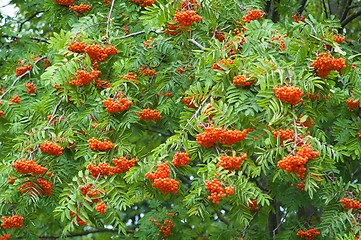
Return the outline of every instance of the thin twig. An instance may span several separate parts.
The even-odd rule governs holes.
[[[193,39],[188,39],[189,42],[192,43],[199,48],[204,51],[206,52],[209,50],[204,50],[205,47],[204,47],[196,41]]]
[[[112,3],[107,19],[107,26],[106,33],[106,37],[109,38],[109,26],[110,20],[114,5],[115,1],[116,0],[113,0]]]
[[[210,97],[210,95],[205,99],[204,99],[202,103],[201,103],[196,111],[188,121],[186,125],[185,124],[185,128],[187,127],[194,118],[196,118],[199,113],[199,112],[205,103]]]
[[[283,219],[281,219],[279,224],[277,226],[273,231],[273,240],[277,239],[275,238],[276,232],[283,222],[287,216],[288,214],[288,212],[286,212],[285,217],[284,215]]]

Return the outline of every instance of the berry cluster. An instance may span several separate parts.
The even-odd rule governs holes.
[[[147,76],[153,76],[158,74],[154,71],[149,69],[145,69],[145,68],[144,64],[139,71],[140,73],[144,73],[146,77]]]
[[[216,39],[221,42],[223,42],[225,38],[225,36],[224,32],[220,32],[219,30],[215,29],[215,31],[212,31],[211,34],[213,34]]]
[[[29,70],[33,69],[32,68],[32,66],[30,65],[24,65],[26,66],[16,68],[16,77],[20,76]]]
[[[248,208],[251,212],[252,211],[259,209],[259,207],[257,205],[257,199],[253,200],[249,200],[248,203]]]
[[[123,79],[128,80],[136,80],[137,78],[137,74],[132,73],[134,72],[130,72],[123,76]],[[119,78],[121,77],[116,77]]]
[[[250,10],[247,15],[242,17],[242,21],[243,19],[244,23],[248,23],[253,20],[257,20],[261,18],[261,17],[266,14],[264,13],[263,13],[258,10]]]
[[[278,88],[274,87],[273,90],[277,97],[279,99],[283,102],[287,102],[291,104],[291,105],[295,105],[300,102],[304,100],[299,98],[304,94],[300,88],[292,86],[290,87],[285,86],[281,88]]]
[[[233,83],[235,86],[240,85],[244,87],[246,87],[251,85],[257,80],[249,81],[250,78],[247,79],[244,75],[237,75],[239,76],[235,76],[233,80]]]
[[[172,221],[168,220],[165,220],[162,225],[159,231],[161,234],[163,231],[164,237],[167,237],[171,235],[171,229],[172,229],[174,225]],[[159,220],[154,220],[150,218],[149,221],[150,221],[156,225],[157,226],[159,226],[160,225],[158,221]],[[174,215],[175,214],[169,213],[165,213],[168,215],[173,217]],[[157,236],[161,235],[158,232]],[[167,225],[168,223],[168,227]]]
[[[143,44],[147,49],[151,47],[151,43],[153,39],[151,36],[147,41],[143,41]]]
[[[66,6],[75,4],[73,2],[73,0],[53,0],[60,5],[65,5]]]
[[[94,151],[105,151],[112,148],[113,147],[113,143],[105,139],[104,142],[102,142],[98,140],[93,137],[87,141],[89,144],[89,148]]]
[[[220,160],[217,165],[218,168],[223,167],[224,169],[231,170],[235,170],[240,169],[240,164],[244,161],[247,156],[247,154],[245,154],[239,157],[233,156],[228,156],[224,155],[220,156]]]
[[[187,107],[191,108],[195,108],[195,104],[194,103],[200,104],[202,100],[202,97],[204,96],[194,94],[194,96],[187,96],[183,98],[182,97],[183,104],[184,102],[187,106]]]
[[[279,47],[275,50],[277,51],[281,50],[285,50],[286,44],[285,46],[284,40],[283,40],[281,35],[279,35],[276,37],[271,38],[272,43],[274,41],[280,42],[279,43]],[[284,34],[283,37],[287,37],[287,34]]]
[[[177,22],[182,26],[186,27],[190,27],[193,23],[197,21],[200,21],[204,18],[196,14],[196,12],[192,10],[185,10],[179,11],[179,9],[177,9],[174,18],[175,22]]]
[[[22,228],[23,224],[22,223],[24,219],[23,217],[20,217],[16,215],[11,217],[6,217],[2,216],[1,219],[4,222],[0,225],[5,229],[20,228]]]
[[[80,187],[80,191],[81,191],[83,196],[88,196],[92,200],[91,202],[85,199],[88,203],[98,203],[101,199],[101,198],[97,196],[105,194],[107,193],[107,190],[105,189],[98,188],[93,185],[94,184],[88,184],[90,185]]]
[[[72,85],[76,85],[79,86],[88,85],[96,78],[98,77],[101,72],[97,70],[94,69],[92,72],[93,73],[88,73],[87,71],[83,70],[80,71],[78,70],[75,75],[76,75],[76,80],[72,77],[70,82],[68,82]]]
[[[221,128],[216,128],[212,125],[209,126],[204,128],[205,132],[198,134],[196,139],[199,144],[205,147],[210,147],[212,146],[219,141],[223,145],[231,145],[237,143],[237,142],[245,140],[246,134],[254,130],[255,129],[244,129],[243,131],[235,130],[228,130]]]
[[[22,195],[23,194],[27,192],[28,192],[28,194],[40,196],[40,193],[50,196],[53,183],[52,182],[48,182],[45,180],[40,178],[36,180],[37,184],[42,188],[40,188],[32,182],[31,181],[23,184],[22,186],[18,188],[18,191],[20,191]],[[26,179],[29,180],[31,179]]]
[[[195,10],[196,7],[198,9],[199,7],[199,3],[198,5],[197,0],[186,0],[181,2],[181,6],[182,10]]]
[[[80,43],[76,41],[74,41],[71,45],[70,43],[67,49],[72,52],[77,53],[83,53],[85,52],[85,48],[87,47],[85,44],[85,42],[82,42]]]
[[[105,210],[107,207],[104,202],[100,202],[102,203],[98,203],[95,207],[95,210],[101,213],[105,214],[106,212],[106,210]]]
[[[98,78],[94,83],[97,89],[100,90],[103,88],[111,88],[111,87],[110,83],[105,80],[101,80],[101,78]]]
[[[233,195],[234,188],[232,187],[228,187],[222,188],[222,183],[215,178],[211,181],[205,180],[206,186],[207,191],[211,193],[211,196],[206,197],[209,199],[213,199],[213,203],[219,204],[219,201],[221,197],[226,197],[228,193],[229,196]]]
[[[296,137],[292,134],[294,134],[294,130],[287,129],[285,130],[279,129],[278,131],[274,130],[273,129],[272,133],[275,138],[278,138],[279,135],[280,141],[282,144],[285,140],[289,139],[294,140],[295,138]]]
[[[129,106],[133,104],[133,102],[128,100],[127,98],[121,98],[122,95],[118,94],[118,96],[117,94],[118,100],[116,100],[112,98],[108,98],[108,100],[103,100],[103,103],[106,107],[106,109],[110,114],[113,113],[124,111],[129,109]]]
[[[129,1],[137,3],[140,3],[140,6],[144,7],[151,6],[157,1],[155,0],[127,0]]]
[[[352,101],[355,99],[353,98],[346,100],[347,106],[348,104],[348,109],[351,110],[351,109],[355,109],[360,106],[360,101]]]
[[[165,33],[168,35],[174,36],[179,34],[183,33],[183,30],[187,30],[183,27],[184,26],[178,25],[177,26],[175,21],[171,21],[173,22],[170,22],[170,24],[167,24],[168,28],[168,29],[165,30]],[[188,29],[187,31],[189,31]]]
[[[338,42],[336,43],[340,44],[344,41],[346,37],[345,36],[341,36],[333,35],[332,37],[334,42]]]
[[[312,91],[309,91],[311,92],[305,94],[305,95],[307,98],[313,100],[311,101],[320,100],[320,91],[322,90],[319,90],[317,94],[313,95]],[[321,100],[322,98],[322,100],[326,100],[326,96],[322,96]],[[328,99],[332,97],[330,95],[329,93],[327,97]]]
[[[0,240],[7,240],[11,238],[10,234],[5,234],[2,236],[0,236]]]
[[[15,183],[16,177],[12,177],[14,176],[6,178],[8,179],[8,183],[10,184],[14,184]]]
[[[28,88],[27,93],[31,94],[35,94],[37,92],[35,90],[36,88],[33,83],[24,83],[24,87]]]
[[[298,183],[296,187],[302,191],[304,191],[305,184],[302,180],[299,184]]]
[[[184,152],[177,152],[173,157],[172,164],[173,162],[174,166],[178,167],[182,165],[188,165],[190,160],[189,155],[188,153]]]
[[[62,154],[62,150],[64,150],[65,149],[59,146],[55,143],[48,141],[46,141],[40,145],[40,150],[45,153],[49,153],[51,155],[56,156],[60,156]]]
[[[228,58],[226,62],[223,58],[220,62],[219,60],[218,62],[213,64],[211,68],[213,69],[217,69],[223,71],[225,71],[219,64],[223,65],[227,67],[229,66],[227,65],[232,65],[234,62],[234,60],[229,59]]]
[[[90,5],[86,5],[80,4],[82,5],[77,5],[69,6],[69,10],[72,10],[80,13],[84,13],[90,10],[91,8],[91,6]]]
[[[81,219],[77,214],[76,216],[76,220],[79,225],[82,226],[86,225],[87,223]],[[73,218],[74,214],[75,213],[69,210],[70,216],[70,218]],[[77,208],[74,209],[77,210]],[[73,223],[74,225],[74,222]]]
[[[16,96],[12,96],[14,97],[8,101],[10,102],[14,102],[12,103],[19,104],[20,102],[20,98],[17,94]]]
[[[314,227],[313,229],[309,229],[309,230],[305,232],[301,230],[297,233],[297,237],[298,236],[302,238],[305,238],[307,240],[312,240],[319,235],[320,235],[320,231],[319,233]]]
[[[311,151],[311,144],[305,145],[307,144],[303,144],[299,150],[298,149],[295,157],[293,154],[290,154],[286,157],[285,157],[277,163],[277,166],[282,169],[292,173],[296,173],[298,178],[299,177],[303,179],[305,178],[305,173],[306,169],[304,165],[308,162],[309,159],[312,159],[320,155],[318,151]]]
[[[47,118],[49,122],[51,119],[52,119],[52,120],[51,123],[51,125],[54,125],[55,123],[55,126],[58,121],[59,123],[63,121],[64,119],[62,116],[59,121],[59,117],[57,117],[53,118],[53,120],[52,117],[52,115],[48,115]]]
[[[152,110],[148,108],[149,109],[141,109],[142,112],[140,113],[135,112],[136,114],[140,116],[139,120],[148,120],[146,121],[152,120],[156,122],[162,117],[159,113],[158,111],[157,113],[157,109],[152,109]]]
[[[304,127],[310,128],[310,126],[311,128],[313,124],[314,126],[314,121],[311,119],[313,118],[307,117],[305,121],[304,123],[303,121],[302,125],[300,121],[303,116],[303,115],[302,113],[296,123]]]
[[[295,15],[292,16],[292,17],[294,20],[294,22],[299,23],[301,20],[301,22],[305,22],[305,18],[303,15],[299,20],[298,17]]]
[[[152,179],[153,183],[152,186],[156,188],[160,189],[163,194],[170,193],[177,193],[179,182],[173,179],[169,178],[170,171],[169,169],[168,162],[165,162],[165,163],[157,165],[157,170],[153,173],[149,172],[144,176],[148,179]]]
[[[118,51],[116,48],[110,45],[107,47],[103,46],[101,49],[99,45],[88,45],[84,50],[85,53],[87,53],[91,61],[96,65],[98,61],[100,62],[104,62],[110,54],[111,55],[115,55]]]
[[[113,167],[112,170],[115,173],[120,173],[129,171],[130,169],[131,168],[135,166],[135,162],[139,161],[138,160],[138,159],[133,158],[130,160],[129,160],[124,157],[119,157],[121,158],[115,158],[112,160],[116,167]]]
[[[113,168],[106,163],[102,163],[100,162],[97,166],[90,163],[87,167],[86,169],[90,170],[90,174],[94,177],[96,178],[100,176],[106,176],[104,175],[110,176],[108,175],[113,175],[115,174],[111,171],[112,169]]]
[[[24,174],[32,173],[34,175],[38,175],[42,174],[46,171],[48,170],[48,169],[39,165],[32,160],[28,160],[24,159],[20,161],[19,160],[12,164],[12,165],[16,170],[16,172]]]
[[[341,74],[341,70],[346,67],[345,62],[345,60],[341,58],[336,59],[331,56],[332,55],[327,56],[327,53],[320,53],[313,63],[310,64],[310,67],[314,67],[316,68],[316,72],[319,77],[324,78],[329,75],[329,74],[331,70],[340,72]]]
[[[6,115],[5,114],[3,110],[0,110],[0,119],[2,115]]]
[[[243,35],[244,31],[246,31],[246,29],[244,28],[242,28],[241,31],[234,29],[235,36],[234,36],[233,40],[231,40],[226,46],[225,44],[225,48],[229,48],[229,50],[227,53],[232,56],[233,55],[235,55],[235,48],[238,53],[240,51],[239,47],[245,42],[245,38]],[[239,22],[237,22],[237,24],[242,24]]]
[[[348,211],[350,209],[361,209],[361,204],[358,200],[356,203],[354,199],[352,199],[345,198],[338,201],[341,203],[343,203],[343,207]]]

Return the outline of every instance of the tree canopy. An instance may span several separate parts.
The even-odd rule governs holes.
[[[360,112],[361,90],[361,48],[359,43],[361,2],[357,0],[340,1],[332,0],[309,1],[305,0],[224,0],[220,1],[198,0],[171,1],[161,0],[110,0],[96,1],[62,0],[29,1],[11,0],[10,4],[18,9],[15,17],[1,14],[0,63],[0,239],[111,239],[359,239],[361,224],[361,174],[361,116]]]

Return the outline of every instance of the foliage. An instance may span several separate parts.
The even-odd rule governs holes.
[[[157,1],[150,5],[148,1],[136,2],[121,0],[91,2],[91,10],[81,13],[71,10],[59,0],[36,1],[13,1],[19,8],[24,24],[13,25],[9,18],[3,18],[2,37],[0,95],[0,212],[3,217],[22,216],[22,226],[9,229],[0,227],[0,235],[28,239],[79,237],[97,239],[103,238],[142,239],[301,239],[296,233],[311,234],[314,228],[320,233],[316,239],[354,239],[359,235],[361,187],[359,174],[361,153],[360,88],[360,54],[350,40],[342,40],[340,19],[323,15],[304,14],[304,20],[295,21],[290,17],[298,12],[300,3],[289,5],[280,0],[276,9],[283,19],[276,23],[261,14],[269,2],[262,1]],[[190,21],[188,17],[178,12],[183,8],[182,12],[194,10],[192,24],[182,26],[175,16]],[[355,205],[342,205],[352,198]],[[36,91],[29,93],[29,85]]]

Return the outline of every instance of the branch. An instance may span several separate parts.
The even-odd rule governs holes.
[[[46,39],[42,39],[37,37],[28,37],[31,39],[47,43],[48,45],[49,43]],[[21,37],[15,36],[11,36],[4,34],[2,34],[1,37],[9,38],[9,37],[13,39],[17,39]]]
[[[301,0],[300,4],[302,5],[297,9],[296,13],[297,11],[297,15],[302,15],[303,10],[304,11],[306,3],[307,3],[307,0]]]
[[[144,32],[146,31],[142,31],[134,33],[118,38],[119,39],[121,39],[119,40],[123,39],[136,36],[142,34],[146,33]]]
[[[229,225],[230,224],[228,220],[217,210],[215,210],[216,213],[219,219],[227,225]]]
[[[346,4],[346,0],[343,1],[345,1],[345,5],[343,7],[344,10],[342,16],[340,20],[341,22],[346,18],[348,11],[349,13],[350,8],[346,7],[349,6],[350,6],[353,0],[348,0]]]
[[[37,12],[22,22],[20,23],[20,27],[18,31],[19,32],[21,32],[23,25],[30,20],[40,13],[42,13],[45,11],[39,11]]]
[[[16,78],[10,87],[6,90],[2,96],[0,96],[0,102],[3,98],[10,90],[17,82],[19,80],[24,76],[30,72],[30,70],[27,71],[21,75]],[[46,58],[46,56],[44,56],[40,58],[34,62],[34,66],[35,65],[40,61]]]
[[[199,112],[203,106],[210,97],[210,95],[205,99],[204,99],[202,103],[201,103],[196,111],[188,121],[183,130],[187,127],[194,118],[196,118],[199,113]]]
[[[326,5],[325,0],[322,0],[323,5],[326,16],[326,18],[328,18],[328,14]]]
[[[157,72],[159,67],[163,61],[166,56],[166,54],[164,54],[164,55],[160,61],[160,62],[156,67],[155,72]],[[157,75],[153,75],[149,83],[148,90],[150,88],[154,79],[154,77]]]
[[[277,226],[273,231],[273,240],[275,240],[276,239],[275,234],[276,236],[276,232],[283,222],[287,216],[288,214],[288,212],[286,212],[285,217],[284,215],[283,219],[281,219],[279,224]]]
[[[346,25],[350,22],[356,18],[361,15],[361,9],[359,10],[356,12],[355,12],[349,16],[341,22],[341,27],[345,27],[345,25]]]
[[[207,52],[209,51],[207,50],[203,50],[204,48],[204,47],[193,39],[188,39],[189,42],[192,43],[199,48],[204,51]]]
[[[48,128],[49,126],[55,117],[55,115],[57,111],[58,110],[60,105],[64,99],[64,96],[62,96],[62,97],[58,103],[55,107],[51,117],[48,122],[47,125]]]
[[[112,3],[111,8],[109,12],[107,22],[106,37],[109,38],[109,25],[112,11],[113,11],[114,4],[115,0],[113,0]]]

